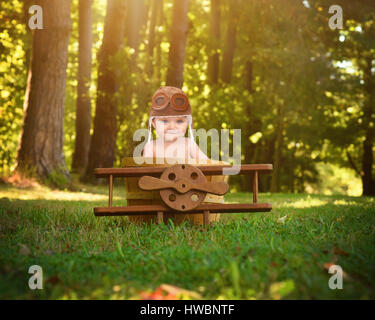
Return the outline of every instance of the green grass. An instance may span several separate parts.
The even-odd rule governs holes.
[[[129,223],[126,217],[95,218],[92,207],[107,205],[106,189],[102,187],[86,187],[86,192],[80,193],[50,190],[46,188],[25,190],[3,186],[0,189],[0,298],[15,299],[68,299],[75,298],[96,299],[139,298],[142,291],[152,291],[162,284],[169,284],[199,293],[205,299],[375,299],[375,198],[361,197],[283,194],[260,194],[259,202],[272,202],[273,210],[269,213],[235,214],[222,215],[221,221],[206,230],[202,227],[191,226],[187,223],[177,226],[172,224],[140,226]],[[327,283],[331,275],[324,266],[327,262],[340,265],[344,269],[343,290],[330,290]],[[44,269],[44,290],[30,290],[28,286],[28,267],[37,264]],[[249,202],[251,194],[233,193],[226,196],[227,202]],[[121,199],[123,188],[116,187],[115,204],[125,204]]]

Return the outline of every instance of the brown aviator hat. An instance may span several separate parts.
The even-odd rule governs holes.
[[[187,96],[181,89],[174,87],[169,86],[165,86],[159,88],[154,94],[152,100],[152,104],[150,110],[150,117],[161,116],[174,116],[191,115],[191,109],[189,101]]]

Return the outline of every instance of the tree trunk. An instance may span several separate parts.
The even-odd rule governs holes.
[[[157,36],[156,53],[156,75],[157,83],[161,84],[162,80],[162,50],[161,45],[163,37],[162,33],[158,32]],[[165,24],[164,15],[164,11],[163,0],[160,0],[159,12],[158,19],[158,25],[161,26],[164,22]]]
[[[174,0],[173,15],[171,30],[171,44],[169,52],[169,65],[166,84],[168,86],[173,86],[181,88],[183,84],[183,69],[184,65],[185,53],[186,42],[188,30],[188,15],[189,0]]]
[[[140,31],[145,21],[144,17],[145,13],[145,4],[144,0],[128,0],[128,6],[126,24],[126,33],[127,45],[135,50],[134,56],[138,53],[138,49],[140,41]]]
[[[115,149],[117,130],[117,121],[116,123],[117,108],[116,93],[118,89],[118,77],[116,72],[110,65],[110,58],[120,49],[123,42],[125,19],[125,2],[122,0],[108,0],[108,2],[102,46],[98,55],[99,68],[96,107],[96,112],[94,122],[94,130],[91,141],[88,162],[85,175],[83,181],[95,181],[93,174],[93,170],[98,167],[112,167],[115,157]]]
[[[140,33],[147,19],[146,14],[146,8],[144,0],[127,0],[127,6],[125,22],[125,31],[126,45],[134,50],[131,55],[130,60],[127,71],[130,75],[145,71],[137,69],[137,60],[139,51],[140,37]],[[122,108],[118,111],[119,117],[119,127],[123,124],[128,114],[128,111],[131,106],[131,104],[134,92],[138,86],[134,87],[133,81],[126,81],[121,103]]]
[[[211,44],[209,47],[210,53],[209,51],[208,64],[208,79],[211,84],[217,84],[218,80],[219,72],[219,58],[220,58],[218,50],[219,50],[220,38],[220,0],[211,0],[211,5],[210,28],[210,38]]]
[[[162,0],[152,0],[151,7],[151,13],[149,26],[148,31],[148,51],[147,68],[147,72],[150,78],[152,78],[153,74],[153,65],[154,55],[155,41],[155,31],[157,24],[157,20],[160,10],[160,6],[162,6]]]
[[[255,160],[256,163],[273,163],[275,155],[276,135],[274,135],[266,139],[262,140],[259,147],[256,151]],[[260,175],[258,186],[259,192],[265,192],[270,190],[272,181],[273,179],[274,171],[272,171],[272,174],[266,175]]]
[[[87,163],[90,141],[91,113],[91,105],[89,92],[91,79],[92,55],[92,9],[91,11],[92,0],[79,0],[79,34],[78,75],[77,101],[76,122],[76,134],[74,155],[73,156],[72,169],[82,172],[85,168]]]
[[[227,22],[228,26],[227,30],[226,39],[223,56],[221,72],[221,80],[225,83],[229,83],[231,82],[233,63],[234,55],[236,44],[236,38],[238,21],[239,11],[238,6],[240,1],[236,0],[232,0],[234,1],[230,1],[230,8],[229,17]]]
[[[155,29],[157,21],[157,17],[159,9],[160,0],[152,0],[151,7],[151,12],[148,35],[148,50],[149,56],[153,56],[154,49],[155,43]]]
[[[271,188],[271,192],[279,192],[280,190],[281,165],[281,154],[283,138],[283,134],[282,134],[284,123],[283,125],[284,110],[284,106],[280,104],[278,104],[277,113],[277,117],[276,138],[274,154],[273,170]]]
[[[363,190],[362,195],[375,196],[375,181],[372,176],[373,158],[373,148],[375,133],[375,128],[373,118],[375,105],[375,81],[372,75],[372,62],[373,58],[369,57],[367,60],[367,65],[364,71],[365,89],[367,93],[367,99],[364,106],[364,112],[363,121],[365,129],[365,139],[363,143],[362,171],[362,182]]]
[[[66,179],[70,177],[66,167],[63,152],[63,142],[64,138],[63,127],[67,62],[68,58],[68,46],[71,29],[70,8],[70,0],[49,0],[35,2],[43,7],[44,29],[34,30],[33,35],[32,54],[24,106],[25,110],[24,122],[19,147],[17,161],[17,171],[29,177],[35,174],[40,178],[62,178]]]
[[[362,195],[365,196],[374,196],[375,194],[374,185],[374,181],[372,177],[373,154],[373,142],[374,138],[373,134],[371,134],[369,128],[366,133],[365,140],[363,143],[363,147],[362,170],[363,168],[362,182],[363,190]]]
[[[246,117],[243,129],[244,137],[243,135],[244,153],[244,159],[246,164],[250,164],[253,158],[254,153],[256,144],[252,144],[249,140],[253,130],[251,125],[252,121],[252,105],[249,98],[249,100],[245,102],[244,110],[245,112],[244,116]],[[245,90],[247,90],[250,95],[253,93],[252,83],[253,79],[253,66],[251,61],[247,61],[245,68],[246,72],[245,85]],[[245,190],[250,190],[252,183],[247,175],[244,181]]]

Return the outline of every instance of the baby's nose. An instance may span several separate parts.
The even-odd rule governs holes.
[[[176,125],[174,121],[169,121],[168,126],[169,129],[174,129]]]

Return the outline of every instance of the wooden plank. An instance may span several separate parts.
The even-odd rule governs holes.
[[[207,210],[205,210],[204,213],[204,226],[208,226],[209,224],[209,216],[210,212]]]
[[[253,203],[257,203],[258,197],[258,173],[259,172],[255,171],[253,177]]]
[[[98,168],[94,169],[94,173],[97,178],[102,178],[109,175],[113,175],[115,177],[139,177],[145,175],[147,175],[159,177],[161,174],[168,166],[164,166],[162,167],[135,167],[113,168]],[[240,170],[238,174],[249,174],[255,171],[270,172],[273,168],[273,164],[242,164]],[[210,165],[208,166],[196,166],[206,175],[223,175],[223,168],[232,168],[228,165]]]
[[[158,211],[157,214],[157,224],[159,224],[163,223],[164,220],[163,219],[164,213],[162,211]]]
[[[113,191],[113,175],[109,175],[109,207],[112,207]]]
[[[229,213],[252,212],[266,212],[272,210],[272,205],[269,203],[253,203],[249,204],[202,204],[195,208],[186,212],[181,212],[181,214],[202,214],[202,212],[207,211],[218,213]],[[155,214],[158,212],[171,212],[172,210],[166,206],[160,205],[139,205],[137,206],[115,207],[98,207],[94,208],[94,212],[95,216],[111,216],[130,215],[134,215]],[[177,211],[172,211],[175,213]]]

